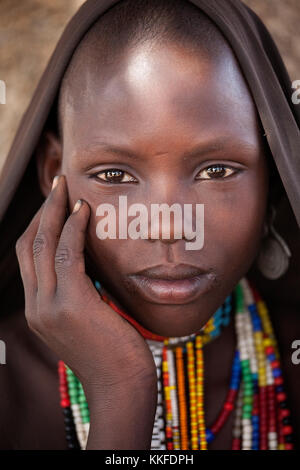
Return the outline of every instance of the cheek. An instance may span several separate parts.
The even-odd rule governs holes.
[[[254,260],[259,247],[266,209],[267,197],[266,182],[264,178],[260,179],[254,178],[246,178],[233,190],[224,192],[214,196],[205,206],[205,246],[206,254],[219,269],[224,272],[235,271],[242,273],[246,272]]]
[[[129,261],[135,254],[135,243],[130,243],[126,240],[114,239],[108,238],[104,240],[100,240],[97,235],[97,225],[102,218],[96,216],[96,208],[92,210],[87,233],[87,238],[86,243],[88,247],[89,251],[92,255],[95,263],[101,272],[106,273],[110,273],[113,277],[117,277],[120,273],[124,272]],[[118,212],[116,215],[116,220],[118,220]],[[113,269],[109,268],[113,267]]]

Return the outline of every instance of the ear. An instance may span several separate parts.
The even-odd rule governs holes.
[[[36,160],[38,176],[41,191],[44,196],[47,197],[51,190],[52,186],[53,178],[60,173],[62,160],[62,146],[60,141],[56,135],[51,131],[46,131],[42,136],[37,148],[36,155]]]

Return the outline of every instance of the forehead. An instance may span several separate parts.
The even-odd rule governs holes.
[[[65,106],[64,135],[66,135],[66,146],[77,148],[91,142],[104,139],[113,139],[125,143],[146,139],[164,142],[168,139],[181,138],[183,134],[190,137],[218,133],[256,133],[258,124],[256,109],[247,85],[236,60],[229,47],[225,47],[222,55],[214,56],[200,51],[197,54],[177,45],[161,45],[151,46],[146,44],[126,52],[118,62],[106,67],[102,70],[93,66],[82,67],[80,76],[75,78],[81,84],[77,89],[77,93],[71,92]]]

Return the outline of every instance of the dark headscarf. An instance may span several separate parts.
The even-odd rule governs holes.
[[[300,249],[299,237],[300,217],[300,106],[293,104],[291,81],[277,48],[265,26],[252,10],[238,0],[188,0],[203,11],[220,29],[235,53],[256,105],[269,147],[286,193],[284,196],[291,209],[292,219],[287,220],[296,233],[295,249]],[[17,265],[14,255],[9,256],[14,250],[16,240],[26,228],[43,199],[38,187],[34,158],[35,149],[45,126],[56,121],[55,111],[60,83],[74,51],[87,31],[99,17],[121,0],[87,0],[68,24],[54,51],[46,69],[42,76],[29,106],[21,122],[2,171],[0,182],[0,285],[1,296],[16,274]]]

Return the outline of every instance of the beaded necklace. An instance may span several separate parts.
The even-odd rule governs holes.
[[[235,414],[231,449],[236,450],[293,450],[291,421],[285,393],[278,349],[267,308],[256,289],[243,277],[233,292],[198,333],[178,338],[167,338],[151,333],[119,309],[106,295],[96,280],[95,284],[103,300],[134,325],[144,337],[153,355],[157,370],[157,404],[151,444],[151,450],[206,450],[234,410]],[[203,346],[218,336],[229,323],[234,315],[237,343],[233,361],[229,389],[223,406],[216,420],[209,428],[206,424],[205,419]],[[89,430],[89,411],[82,385],[67,365],[59,360],[58,366],[61,401],[65,423],[67,443],[69,449],[85,449]]]

